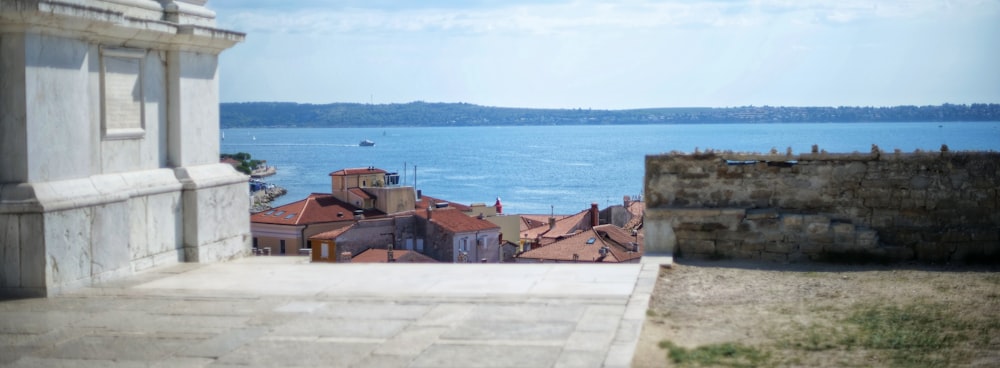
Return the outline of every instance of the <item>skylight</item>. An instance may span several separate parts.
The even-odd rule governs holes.
[[[286,219],[290,219],[294,217],[295,215],[295,213],[293,213],[288,215],[284,218]]]
[[[586,244],[591,245],[589,244],[594,244],[596,240],[594,237],[592,237],[587,240]]]
[[[284,211],[279,211],[274,214],[276,216],[280,216],[286,212]]]
[[[272,215],[275,211],[273,210],[269,210],[271,211],[267,211],[264,215]]]

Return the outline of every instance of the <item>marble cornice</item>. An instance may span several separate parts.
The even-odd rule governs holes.
[[[205,25],[210,23],[189,24],[129,15],[106,2],[88,1],[77,2],[45,0],[4,0],[0,5],[0,33],[37,33],[88,39],[98,43],[129,47],[153,48],[214,53],[218,53],[244,40],[246,34]],[[185,2],[176,9],[202,9],[202,15],[215,15],[210,10]],[[113,0],[120,7],[133,2],[145,4],[148,11],[149,1],[135,0]]]

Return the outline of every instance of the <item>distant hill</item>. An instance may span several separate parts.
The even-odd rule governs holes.
[[[482,106],[465,103],[438,103],[416,102],[401,104],[380,104],[336,103],[323,105],[273,102],[248,102],[244,103],[221,103],[220,108],[220,123],[222,128],[309,127],[382,127],[549,125],[665,124],[718,123],[843,122],[934,122],[957,121],[1000,121],[1000,104],[948,104],[933,106],[857,107],[786,107],[754,106],[719,108],[659,108],[619,110],[506,108]]]

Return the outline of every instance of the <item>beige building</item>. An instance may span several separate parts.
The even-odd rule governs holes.
[[[416,203],[416,196],[412,187],[399,186],[399,178],[397,174],[373,167],[343,169],[330,173],[332,195],[341,201],[363,209],[374,209],[386,214],[390,214],[414,210]]]

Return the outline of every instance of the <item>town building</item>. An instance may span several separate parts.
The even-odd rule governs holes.
[[[365,168],[352,168],[335,171],[330,173],[332,195],[341,201],[366,210],[376,210],[386,214],[390,214],[411,211],[416,207],[416,199],[413,188],[399,185],[399,175],[395,173],[389,173],[384,170],[373,167]]]
[[[356,221],[349,225],[341,228],[316,234],[308,237],[312,262],[343,262],[345,258],[349,259],[370,249],[397,250],[404,250],[422,252],[424,248],[424,240],[422,228],[412,212],[380,218]]]
[[[629,232],[612,224],[606,224],[593,227],[562,238],[550,244],[523,252],[516,259],[518,263],[556,262],[565,263],[638,263],[644,250],[643,236],[637,231]]]
[[[308,238],[312,251],[311,258],[313,262],[341,262],[373,249],[411,251],[425,254],[440,262],[457,263],[484,262],[492,263],[512,261],[517,246],[502,240],[501,227],[489,221],[483,215],[471,216],[459,209],[438,201],[440,206],[386,216],[382,218],[357,221],[345,227],[313,235]],[[517,216],[509,216],[516,221]]]
[[[424,195],[411,187],[399,185],[398,175],[375,167],[343,169],[331,172],[331,194],[314,193],[305,199],[250,215],[253,247],[258,254],[279,255],[310,255],[313,262],[338,262],[344,253],[354,256],[370,249],[402,249],[423,252],[426,239],[427,222],[414,216],[415,211],[423,213],[429,209],[449,209],[465,216],[473,211],[472,207]],[[447,262],[455,261],[449,252],[439,252],[449,256],[437,260]],[[484,229],[498,226],[478,224]],[[500,236],[491,236],[499,244]]]
[[[311,246],[306,240],[313,235],[349,226],[364,218],[383,217],[384,213],[374,209],[365,210],[344,202],[330,194],[313,193],[305,199],[250,215],[253,249],[266,250],[270,255],[307,254]]]
[[[545,246],[555,242],[563,238],[591,228],[600,224],[600,214],[597,203],[592,203],[590,209],[568,216],[558,217],[554,215],[548,217],[547,225],[543,225],[539,226],[540,219],[536,216],[525,217],[529,220],[524,222],[524,228],[521,232],[521,251],[525,251],[536,248]]]
[[[215,13],[204,7],[204,0],[72,0],[2,0],[0,8],[0,192],[0,296],[45,296],[67,289],[127,276],[150,268],[185,262],[215,262],[244,256],[250,253],[249,223],[246,217],[232,215],[249,211],[247,178],[219,160],[219,116],[218,55],[244,38],[244,34],[216,28]]]
[[[494,224],[479,217],[471,217],[456,209],[448,208],[439,208],[416,212],[417,215],[426,221],[425,246],[424,253],[435,259],[445,262],[466,263],[474,262],[495,263],[499,262],[503,259],[500,236],[500,226]]]

